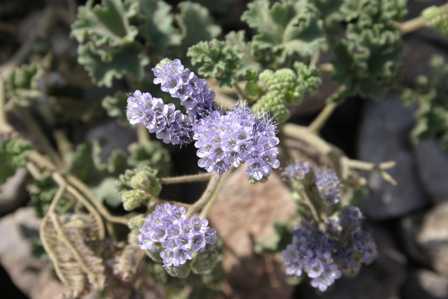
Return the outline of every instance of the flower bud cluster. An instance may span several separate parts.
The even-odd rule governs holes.
[[[149,166],[145,165],[145,166],[137,168],[133,170],[128,170],[119,178],[123,208],[127,211],[133,210],[149,202],[153,198],[158,196],[161,191],[161,183],[157,176],[158,172]]]

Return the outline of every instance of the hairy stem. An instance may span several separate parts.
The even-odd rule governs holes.
[[[343,85],[338,88],[334,92],[327,100],[327,102],[323,109],[312,123],[308,127],[311,132],[318,134],[322,128],[331,116],[335,110],[338,105],[342,102],[345,96],[347,91],[347,86]]]
[[[137,128],[137,137],[140,144],[145,144],[150,142],[150,136],[148,130],[142,125],[138,125]]]
[[[210,180],[213,175],[209,173],[200,173],[202,174],[188,175],[172,177],[165,177],[160,179],[162,184],[167,184],[165,185],[174,184],[186,183],[197,182],[205,182]]]
[[[316,150],[323,156],[327,156],[335,150],[335,148],[318,136],[305,127],[293,124],[285,124],[282,129],[284,135],[300,142],[304,142],[304,143],[308,144]]]
[[[318,208],[305,191],[306,190],[300,189],[298,191],[299,195],[304,201],[309,208],[314,219],[317,223],[323,223],[323,219],[320,213]]]
[[[95,207],[98,211],[104,218],[110,222],[119,224],[128,225],[128,218],[121,216],[114,216],[103,206],[101,202],[91,190],[88,186],[87,186],[80,180],[76,177],[72,176],[68,176],[67,179],[70,184],[71,184],[87,197],[93,203]]]
[[[86,208],[89,213],[93,216],[98,227],[98,235],[100,240],[104,239],[105,235],[105,227],[101,217],[95,209],[91,202],[85,197],[68,182],[67,179],[60,174],[55,172],[52,176],[53,180],[60,186],[67,186],[67,191]]]
[[[228,172],[224,174],[219,181],[218,184],[215,189],[213,194],[211,196],[210,200],[207,202],[200,215],[202,218],[206,218],[208,214],[208,213],[218,197],[217,194],[221,188],[226,179],[230,173],[231,172]]]
[[[188,211],[188,215],[191,215],[198,212],[198,211],[202,209],[203,206],[207,204],[207,202],[211,199],[215,192],[222,178],[223,177],[217,174],[213,174],[204,192],[198,200],[190,207]]]
[[[427,22],[426,21],[422,16],[415,18],[401,23],[398,25],[400,30],[402,34],[407,34],[418,30],[427,26]]]
[[[334,102],[330,102],[326,104],[324,108],[308,127],[310,131],[314,133],[318,133],[322,128],[331,116],[335,110],[338,104]]]
[[[420,16],[404,22],[398,24],[398,26],[402,34],[408,34],[428,26],[430,26],[424,17]],[[440,6],[435,6],[440,10],[448,10],[448,4],[445,4]]]

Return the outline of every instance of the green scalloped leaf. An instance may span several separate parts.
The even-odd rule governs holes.
[[[26,65],[22,65],[16,68],[6,77],[5,82],[5,95],[7,100],[14,102],[16,105],[24,107],[30,106],[35,99],[42,96],[42,92],[39,88],[39,82],[42,78],[44,74],[44,66],[36,63]]]
[[[93,43],[96,47],[105,46],[112,47],[119,46],[133,42],[138,33],[137,28],[131,25],[129,19],[137,14],[137,3],[119,0],[103,0],[101,4],[93,5],[93,1],[88,1],[86,5],[79,7],[78,15],[76,20],[72,26],[72,34],[80,44],[89,43]]]
[[[213,39],[221,33],[221,28],[214,23],[206,8],[198,4],[187,1],[179,3],[178,7],[180,13],[175,16],[181,30],[181,47],[187,48],[201,41]]]
[[[139,19],[143,22],[139,26],[139,30],[146,41],[152,48],[151,50],[161,54],[170,46],[175,46],[180,44],[181,36],[179,29],[176,28],[174,24],[174,16],[172,13],[172,7],[163,1],[155,0],[137,0],[139,4]]]
[[[106,57],[101,57],[93,46],[89,44],[79,46],[78,51],[78,60],[80,64],[84,66],[87,71],[94,82],[101,86],[112,87],[113,80],[123,78],[127,76],[142,80],[144,76],[144,67],[149,64],[149,59],[144,55],[142,46],[136,43],[133,43],[122,47],[113,48],[109,50]]]
[[[259,61],[266,65],[277,66],[285,65],[300,58],[308,58],[319,51],[324,45],[325,41],[323,37],[321,28],[318,16],[319,12],[313,4],[306,0],[298,1],[285,1],[277,2],[271,5],[269,0],[257,0],[248,4],[248,8],[243,14],[242,19],[256,32],[252,42],[252,47],[254,54]]]

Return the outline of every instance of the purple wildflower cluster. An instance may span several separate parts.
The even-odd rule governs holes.
[[[283,252],[283,258],[287,274],[299,277],[305,274],[310,280],[311,285],[323,292],[343,275],[356,275],[363,264],[370,264],[377,255],[376,246],[371,236],[362,227],[363,216],[359,208],[351,206],[337,206],[341,201],[341,183],[336,174],[333,170],[317,168],[306,162],[289,164],[284,170],[283,175],[292,181],[301,183],[309,193],[312,201],[322,201],[328,204],[332,208],[320,211],[328,214],[327,219],[320,223],[305,221],[293,232],[293,240]],[[338,209],[334,213],[334,208]]]
[[[217,243],[216,231],[208,225],[208,221],[197,216],[188,217],[185,208],[176,206],[169,203],[158,205],[153,212],[146,218],[144,223],[140,230],[139,239],[139,244],[141,248],[148,251],[150,255],[160,257],[165,268],[177,268],[183,266],[189,261],[195,258],[197,254],[202,253],[208,250],[213,250]]]
[[[208,88],[207,81],[199,78],[191,71],[187,68],[184,67],[179,59],[171,60],[164,60],[153,69],[153,73],[155,77],[154,82],[156,84],[160,84],[162,91],[167,92],[174,98],[179,99],[189,115],[196,119],[202,118],[207,115],[212,111],[216,110],[214,102],[214,93]]]
[[[264,179],[270,174],[272,170],[279,167],[278,152],[277,146],[279,141],[276,135],[276,127],[270,119],[266,117],[257,118],[248,107],[241,105],[226,113],[218,109],[214,102],[214,93],[209,89],[205,80],[199,78],[187,68],[183,66],[179,59],[173,60],[164,60],[153,69],[155,84],[160,84],[161,90],[180,100],[185,109],[186,113],[181,112],[172,104],[165,104],[161,99],[152,97],[151,94],[136,91],[128,99],[127,116],[131,125],[142,124],[159,139],[168,144],[178,145],[188,143],[194,139],[200,166],[210,172],[222,173],[243,163],[248,164],[247,172],[250,178],[257,181]]]
[[[299,277],[306,273],[312,286],[322,291],[324,291],[343,275],[356,275],[363,264],[369,264],[375,259],[377,252],[375,244],[371,236],[361,226],[361,222],[362,215],[358,208],[354,207],[345,207],[326,224],[325,230],[321,230],[314,224],[308,223],[304,223],[293,232],[293,240],[282,253],[287,275]]]
[[[296,163],[292,163],[286,166],[282,174],[285,178],[289,179],[304,180],[307,175],[312,171],[312,167],[311,164],[305,161],[305,162]]]
[[[210,172],[214,172],[223,173],[233,167],[237,167],[244,162],[248,165],[247,172],[250,178],[256,180],[260,180],[268,176],[273,169],[278,168],[280,163],[278,159],[278,147],[279,139],[275,136],[276,129],[272,122],[266,118],[256,118],[247,106],[238,106],[233,110],[225,114],[217,112],[212,113],[207,117],[201,120],[196,124],[193,137],[199,158],[199,166]]]
[[[324,169],[316,167],[313,168],[310,163],[306,162],[301,162],[288,165],[283,172],[283,176],[289,179],[294,180],[304,180],[307,175],[313,173],[314,177],[314,183],[317,190],[320,196],[324,201],[330,205],[335,205],[341,202],[341,193],[342,193],[340,180],[334,170],[330,169]]]
[[[333,205],[339,203],[341,200],[341,184],[339,179],[337,175],[334,170],[330,169],[315,169],[315,183],[321,197],[327,202]]]
[[[310,280],[311,285],[321,291],[325,291],[329,286],[333,284],[335,280],[341,277],[342,274],[332,255],[333,245],[330,239],[313,225],[308,224],[298,228],[293,233],[293,240],[283,252],[283,258],[287,274],[291,276],[295,276],[299,277],[306,273]]]
[[[129,121],[132,125],[141,124],[145,126],[149,132],[155,134],[157,138],[161,140],[165,143],[176,145],[186,143],[191,140],[191,129],[192,125],[186,115],[177,110],[173,104],[165,104],[162,99],[153,97],[150,93],[143,93],[137,90],[130,96],[128,98],[127,116]]]

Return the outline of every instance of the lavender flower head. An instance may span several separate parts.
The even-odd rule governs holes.
[[[139,244],[142,249],[147,250],[152,254],[159,255],[165,268],[175,267],[179,267],[184,265],[198,254],[214,247],[217,243],[216,231],[208,225],[208,221],[197,216],[188,217],[185,208],[166,203],[156,207],[152,214],[148,216],[140,230],[139,239]]]
[[[249,108],[243,105],[239,105],[235,109],[223,114],[217,111],[213,112],[207,117],[202,119],[195,125],[193,138],[197,149],[197,154],[199,158],[198,165],[209,172],[213,172],[223,173],[233,167],[237,167],[244,162],[248,164],[247,172],[250,178],[258,181],[268,176],[272,170],[279,167],[278,152],[277,146],[279,141],[275,134],[276,129],[270,120],[263,118],[256,118]]]
[[[293,232],[293,240],[283,252],[283,259],[287,275],[302,277],[305,273],[310,280],[311,285],[321,291],[325,291],[328,287],[332,285],[336,279],[340,278],[342,274],[351,276],[357,274],[360,270],[362,265],[370,264],[376,258],[377,254],[376,245],[371,235],[362,228],[362,213],[358,208],[350,206],[346,206],[324,224],[324,228],[319,228],[316,224],[305,222]]]
[[[131,125],[141,124],[145,126],[149,132],[155,134],[157,138],[168,144],[173,144],[175,145],[190,142],[192,134],[192,122],[181,111],[177,110],[173,104],[164,104],[163,99],[152,97],[151,93],[143,93],[138,90],[128,97],[127,112],[127,117]]]
[[[329,220],[333,237],[339,239],[340,246],[336,249],[335,258],[337,259],[341,269],[346,275],[354,275],[358,273],[362,265],[363,264],[367,265],[373,262],[377,255],[377,250],[376,245],[371,235],[362,228],[362,220],[363,216],[359,208],[351,206],[345,207]]]
[[[184,67],[179,59],[170,60],[164,59],[152,70],[155,77],[153,83],[161,85],[161,90],[170,94],[171,96],[180,100],[182,105],[186,108],[188,114],[192,116],[195,119],[203,118],[216,109],[214,102],[214,93],[208,88],[207,81],[199,78],[187,68]]]
[[[312,286],[323,292],[331,285],[333,284],[336,279],[340,278],[342,274],[332,256],[333,245],[330,239],[316,228],[311,225],[306,225],[293,231],[293,241],[283,252],[283,258],[287,274],[293,276],[301,277],[305,273],[309,279]]]
[[[329,169],[315,169],[315,183],[321,197],[328,203],[332,205],[339,203],[341,200],[341,184],[339,179],[337,175],[333,170]]]
[[[311,164],[309,162],[303,161],[304,162],[292,163],[288,165],[287,165],[282,173],[282,176],[288,179],[295,180],[295,179],[299,180],[303,180],[312,170]]]

